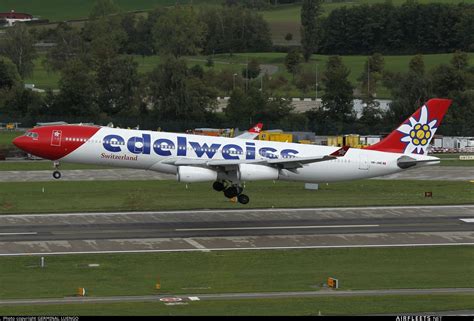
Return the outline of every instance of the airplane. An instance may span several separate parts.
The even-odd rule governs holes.
[[[409,168],[439,163],[439,158],[427,155],[429,145],[446,112],[451,104],[451,100],[434,98],[429,100],[395,130],[378,143],[362,149],[316,145],[203,136],[178,133],[123,129],[83,125],[63,125],[39,127],[28,130],[24,135],[14,139],[12,144],[31,154],[54,161],[53,177],[58,179],[62,176],[58,169],[60,162],[83,163],[140,169],[175,174],[177,181],[186,183],[201,182],[213,182],[213,189],[223,193],[226,198],[237,197],[238,203],[245,204],[249,203],[249,197],[242,192],[246,181],[271,180],[299,181],[309,183],[318,183],[344,181],[369,178],[397,173]]]
[[[256,125],[251,128],[247,131],[239,135],[234,137],[234,138],[243,139],[247,139],[251,140],[254,139],[259,136],[260,133],[263,127],[263,123],[257,123]]]

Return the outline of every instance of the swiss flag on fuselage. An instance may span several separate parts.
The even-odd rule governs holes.
[[[61,146],[61,141],[62,131],[60,130],[54,130],[52,131],[51,144],[53,146]]]

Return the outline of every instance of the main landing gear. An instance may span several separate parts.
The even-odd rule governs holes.
[[[236,184],[225,184],[225,183],[221,181],[217,181],[213,183],[213,189],[219,192],[224,192],[225,197],[229,198],[230,199],[236,197],[237,197],[238,202],[242,204],[246,204],[249,203],[249,198],[246,194],[242,194],[243,190],[243,187]]]
[[[61,174],[59,170],[58,171],[59,167],[59,162],[54,162],[53,165],[55,170],[52,175],[53,175],[53,178],[58,179],[62,178],[61,177]]]

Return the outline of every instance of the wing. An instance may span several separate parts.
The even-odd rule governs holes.
[[[271,166],[281,169],[287,169],[292,170],[303,167],[306,164],[332,160],[345,155],[349,147],[345,146],[331,154],[327,155],[307,157],[296,157],[281,159],[236,160],[210,160],[182,158],[173,158],[162,161],[162,163],[178,166],[190,166],[213,167],[220,167],[226,170],[231,170],[241,164],[251,164]]]

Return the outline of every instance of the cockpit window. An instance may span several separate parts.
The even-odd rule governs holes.
[[[25,136],[30,137],[31,137],[35,140],[38,139],[38,133],[34,132],[26,132]]]

